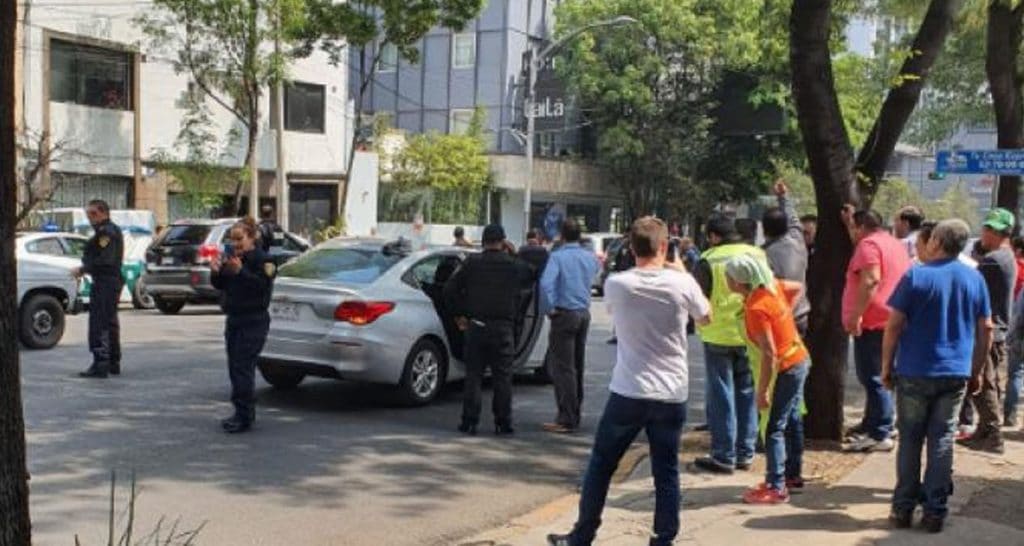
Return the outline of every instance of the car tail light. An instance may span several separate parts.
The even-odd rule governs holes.
[[[193,272],[190,277],[190,282],[192,286],[196,286],[200,284],[201,280],[200,274],[196,272]]]
[[[220,256],[220,249],[219,245],[208,243],[200,246],[197,253],[197,264],[204,264],[209,263]]]
[[[344,322],[348,322],[354,325],[366,325],[373,322],[383,315],[392,311],[395,307],[395,303],[382,301],[345,301],[338,306],[335,310],[334,315],[335,320]]]

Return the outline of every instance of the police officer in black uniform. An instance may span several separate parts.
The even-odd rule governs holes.
[[[249,430],[255,419],[255,368],[268,334],[270,319],[268,311],[276,268],[274,263],[261,247],[258,227],[252,219],[247,217],[239,221],[232,227],[229,236],[231,245],[226,245],[222,257],[213,261],[211,279],[213,286],[224,292],[224,308],[227,315],[225,333],[229,376],[232,388],[231,399],[235,413],[221,423],[227,433],[241,433]]]
[[[260,244],[264,252],[269,252],[272,246],[281,246],[283,243],[283,231],[276,221],[273,207],[266,205],[261,208],[260,215],[261,219],[259,224]]]
[[[482,376],[487,365],[491,367],[493,386],[493,409],[496,435],[510,435],[514,433],[512,425],[512,372],[515,344],[515,325],[518,318],[521,295],[535,283],[536,277],[531,267],[504,251],[505,232],[500,225],[492,224],[484,228],[482,240],[484,252],[470,255],[445,286],[444,295],[447,308],[453,310],[459,327],[465,332],[465,356],[466,374],[462,420],[458,430],[466,434],[476,434],[482,404],[481,389]]]
[[[119,375],[121,371],[121,354],[118,307],[123,284],[121,269],[123,261],[124,247],[123,237],[120,228],[111,222],[109,205],[104,200],[91,200],[85,210],[95,233],[87,243],[82,260],[82,266],[76,270],[76,276],[91,275],[92,283],[90,298],[88,339],[93,358],[93,364],[79,376],[89,378],[107,378],[108,374]]]

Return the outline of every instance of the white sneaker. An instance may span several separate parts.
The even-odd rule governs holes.
[[[844,446],[843,450],[847,452],[885,452],[892,451],[895,447],[895,442],[890,438],[886,438],[882,440],[875,440],[869,437],[865,436],[856,438]]]

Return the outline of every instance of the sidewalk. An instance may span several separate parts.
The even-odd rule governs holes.
[[[884,544],[888,545],[939,544],[967,546],[1024,544],[1024,434],[1019,432],[1006,433],[1006,454],[1002,456],[975,453],[958,447],[955,456],[955,493],[950,502],[951,514],[943,534],[931,536],[918,529],[898,531],[890,529],[887,523],[891,491],[895,480],[895,453],[872,454],[832,485],[812,483],[788,505],[769,507],[744,505],[739,499],[744,490],[764,478],[762,474],[738,473],[732,476],[715,476],[684,470],[682,477],[683,495],[682,530],[676,544],[739,545],[764,546],[767,540],[774,544],[827,544],[831,546]],[[654,495],[649,470],[642,463],[630,477],[612,488],[596,545],[631,546],[646,544],[653,517]],[[576,516],[577,496],[571,494],[503,525],[459,543],[463,546],[545,546],[547,533],[570,531]]]

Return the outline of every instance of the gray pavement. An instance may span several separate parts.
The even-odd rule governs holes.
[[[540,431],[538,425],[554,417],[552,388],[525,380],[517,382],[515,405],[517,434],[514,439],[464,438],[455,432],[460,406],[458,386],[447,389],[438,403],[421,409],[397,407],[388,389],[326,380],[309,380],[293,392],[276,392],[258,379],[259,413],[256,430],[244,436],[227,436],[219,430],[218,420],[230,412],[222,335],[223,319],[214,309],[187,307],[179,317],[123,310],[124,375],[105,381],[86,381],[73,376],[88,364],[85,316],[70,318],[66,337],[55,350],[22,353],[34,531],[37,544],[71,544],[76,533],[85,545],[104,544],[110,471],[118,471],[120,507],[127,496],[123,483],[134,470],[142,493],[138,499],[136,535],[151,530],[162,516],[191,529],[205,522],[200,544],[332,544],[447,544],[497,525],[575,490],[606,393],[615,350],[604,343],[610,334],[603,306],[596,303],[589,347],[584,432],[573,437],[553,437]],[[700,349],[693,352],[691,422],[703,419]]]

